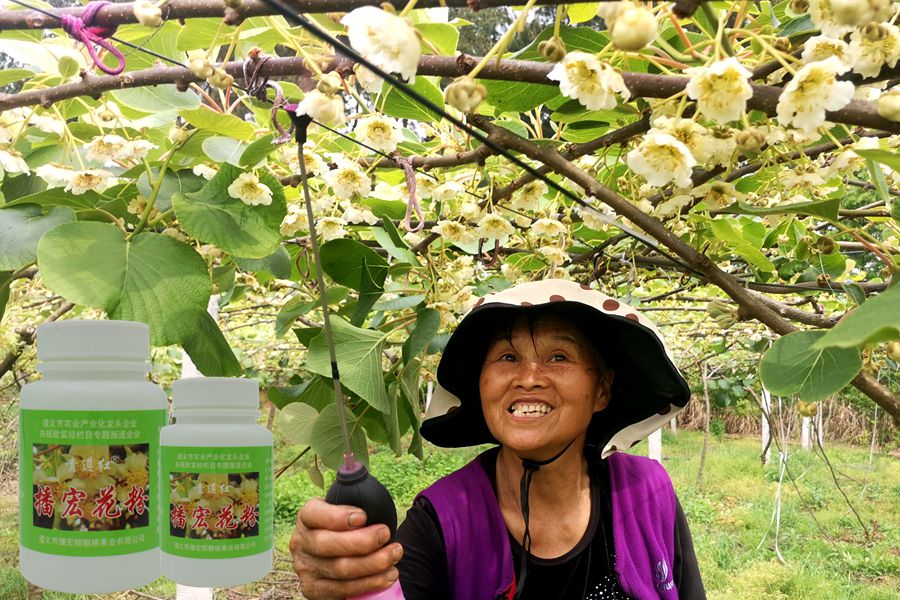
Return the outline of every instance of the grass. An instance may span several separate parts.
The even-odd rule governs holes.
[[[676,437],[664,432],[664,460],[690,524],[702,572],[710,600],[782,600],[897,600],[900,587],[900,461],[886,455],[876,455],[870,471],[867,448],[833,447],[826,448],[841,485],[870,531],[867,537],[835,485],[827,466],[819,457],[792,447],[788,464],[804,500],[785,477],[778,546],[786,562],[782,565],[774,551],[774,526],[769,529],[778,482],[778,465],[761,466],[757,439],[712,438],[701,487],[695,489],[702,436],[695,432],[681,431]],[[395,496],[401,515],[418,492],[445,473],[461,466],[478,453],[477,449],[446,450],[427,447],[424,462],[409,456],[395,457],[383,448],[371,456],[371,469]],[[261,583],[234,589],[245,596],[275,589],[277,598],[298,597],[287,551],[297,509],[308,498],[322,493],[300,468],[294,468],[276,482],[276,570]],[[15,566],[17,559],[16,497],[8,494],[0,499],[0,566],[0,599],[36,598],[68,600],[79,596],[30,590]],[[174,585],[162,578],[139,591],[150,597],[173,598]],[[276,464],[285,464],[295,450],[281,445]],[[812,520],[813,513],[833,545]],[[633,452],[646,452],[646,445],[639,445]],[[106,595],[111,600],[123,595]]]

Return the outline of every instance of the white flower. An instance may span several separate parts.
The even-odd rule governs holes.
[[[659,132],[648,132],[639,146],[628,153],[626,160],[628,167],[636,173],[645,177],[649,184],[657,186],[662,186],[673,180],[678,187],[690,187],[692,168],[697,163],[686,146],[671,135]]]
[[[542,246],[537,250],[552,263],[558,265],[565,263],[569,260],[569,255],[563,250],[559,248],[551,246]]]
[[[396,150],[398,143],[403,139],[395,120],[376,114],[369,114],[371,115],[359,119],[355,132],[358,139],[363,142],[385,153],[390,153]]]
[[[461,218],[467,221],[475,221],[482,216],[482,209],[475,201],[462,202],[458,212]]]
[[[606,63],[601,63],[596,55],[578,51],[574,51],[567,54],[563,60],[556,64],[547,77],[552,80],[560,82],[560,90],[563,95],[577,100],[588,109],[593,110],[613,109],[616,105],[615,93],[619,93],[624,100],[628,100],[630,94],[621,75]]]
[[[692,200],[692,196],[685,194],[675,194],[660,202],[656,207],[654,213],[658,218],[663,218],[676,215],[680,213],[681,209],[688,205]]]
[[[491,239],[499,239],[513,234],[515,230],[511,224],[506,219],[495,213],[490,213],[481,218],[477,225],[477,234],[480,238]]]
[[[448,181],[434,188],[432,192],[432,200],[435,202],[445,203],[455,199],[459,196],[465,193],[465,188],[459,183],[455,181]]]
[[[608,29],[612,29],[613,26],[617,17],[630,3],[620,1],[618,2],[599,2],[596,11],[597,16],[603,19]]]
[[[811,20],[815,27],[821,30],[822,34],[834,38],[839,38],[853,29],[853,25],[842,24],[836,19],[832,9],[832,0],[809,0],[809,7],[808,12]]]
[[[881,21],[889,19],[892,13],[892,5],[895,0],[828,0],[828,2],[832,17],[837,23],[850,26],[857,26],[874,21]]]
[[[18,173],[22,173],[26,174],[30,173],[30,169],[20,153],[10,147],[8,150],[0,150],[0,167],[7,173],[13,174]]]
[[[380,93],[383,86],[383,79],[372,72],[372,71],[365,67],[360,65],[356,71],[356,75],[357,83],[367,92],[371,94],[376,94]]]
[[[153,28],[158,28],[162,23],[162,13],[159,7],[149,0],[136,0],[133,4],[133,13],[140,24],[146,27]]]
[[[64,122],[54,115],[46,114],[35,114],[31,117],[30,121],[37,129],[45,133],[52,133],[62,137],[64,133]]]
[[[340,218],[334,217],[325,217],[318,219],[316,225],[316,233],[322,237],[324,241],[328,241],[345,237],[347,233]]]
[[[206,50],[198,49],[187,51],[188,68],[195,77],[205,80],[213,75],[215,71],[215,67],[210,61],[209,56]]]
[[[280,233],[284,236],[294,236],[300,230],[308,230],[308,223],[305,208],[298,204],[289,204],[287,207],[287,213],[280,226]]]
[[[605,205],[600,204],[596,198],[590,197],[591,204],[589,208],[578,205],[574,207],[576,214],[580,215],[585,226],[595,231],[605,231],[610,227],[610,222],[614,217],[614,213]]]
[[[131,161],[139,161],[146,157],[150,150],[158,148],[158,146],[146,140],[133,140],[128,142],[124,158]]]
[[[697,110],[707,118],[722,123],[739,119],[745,110],[747,102],[753,94],[749,81],[751,74],[735,57],[729,57],[702,69],[689,80],[686,89],[688,96],[697,101]]]
[[[295,115],[308,115],[316,121],[326,124],[332,124],[339,125],[343,124],[345,115],[344,110],[344,102],[340,94],[326,95],[316,89],[306,93],[298,105],[295,111]]]
[[[140,195],[137,195],[130,201],[126,207],[127,212],[134,215],[142,215],[147,206],[147,198]]]
[[[75,172],[65,187],[65,191],[71,192],[74,195],[81,195],[88,191],[102,192],[111,186],[115,184],[116,180],[112,177],[112,173],[101,169],[89,169]]]
[[[374,64],[387,72],[399,73],[403,78],[409,81],[414,80],[421,52],[421,44],[414,28],[404,19],[373,6],[364,6],[353,10],[340,21],[348,28],[348,37],[353,48]]]
[[[348,161],[343,161],[337,168],[330,171],[324,176],[326,183],[331,186],[336,196],[341,199],[352,199],[355,195],[367,196],[371,190],[371,183],[369,177],[364,173],[360,169],[356,164]]]
[[[843,40],[833,38],[823,35],[819,35],[810,38],[804,43],[801,58],[804,63],[808,63],[823,60],[831,56],[835,56],[845,62],[847,61],[849,46]]]
[[[473,233],[464,223],[448,220],[439,220],[436,226],[431,229],[432,232],[436,233],[449,243],[461,243],[465,244],[474,242],[476,239]]]
[[[76,173],[63,165],[51,163],[39,166],[35,170],[35,174],[46,182],[50,188],[67,186]]]
[[[326,172],[328,168],[321,156],[313,151],[313,143],[307,142],[304,146],[304,151],[303,153],[306,171],[309,176],[319,176]],[[294,173],[299,173],[299,159],[296,146],[288,145],[282,149],[282,155],[290,170]]]
[[[846,72],[847,68],[840,60],[833,56],[825,60],[807,64],[801,68],[795,76],[785,87],[779,98],[776,109],[778,121],[783,127],[792,126],[809,134],[825,122],[825,111],[834,111],[845,107],[852,99],[854,92],[854,86],[850,81],[837,81],[837,75]]]
[[[530,234],[536,237],[543,237],[552,238],[565,236],[567,232],[566,226],[556,219],[546,218],[540,218],[531,225]]]
[[[416,181],[416,188],[417,194],[420,199],[424,199],[431,198],[437,187],[437,182],[432,176],[424,175],[420,173],[416,173],[415,177]]]
[[[228,186],[227,191],[229,195],[233,198],[241,200],[245,204],[250,206],[263,205],[270,205],[272,202],[272,191],[264,184],[260,183],[258,176],[251,172],[245,172],[240,175]]]
[[[107,134],[93,138],[85,147],[85,156],[88,160],[100,162],[105,166],[114,166],[119,161],[123,159],[127,152],[127,140],[117,135],[111,134]]]
[[[348,201],[344,201],[340,203],[343,210],[341,220],[347,224],[358,224],[365,223],[369,225],[375,225],[381,221],[369,208],[353,205]]]
[[[657,29],[656,19],[648,8],[638,3],[627,3],[623,9],[617,12],[613,24],[609,25],[609,29],[613,45],[620,50],[629,51],[636,51],[645,47],[654,39]]]
[[[548,190],[547,185],[541,180],[535,180],[522,187],[518,194],[514,195],[511,203],[513,208],[517,210],[527,210],[534,211],[539,209],[540,202],[546,194]]]
[[[215,168],[203,163],[199,163],[193,167],[192,171],[195,175],[200,176],[207,180],[211,180],[217,173],[219,171]]]
[[[884,65],[894,68],[900,56],[900,33],[897,26],[892,24],[873,24],[877,30],[872,36],[858,29],[851,34],[851,40],[849,46],[849,62],[853,71],[867,77],[874,77],[878,75]]]

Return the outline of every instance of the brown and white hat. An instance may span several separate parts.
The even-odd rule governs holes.
[[[610,403],[605,409],[594,414],[588,429],[588,443],[602,449],[603,458],[619,449],[629,448],[666,423],[685,406],[690,398],[690,391],[659,331],[651,321],[626,304],[591,288],[568,280],[549,279],[521,284],[484,296],[463,319],[448,341],[437,369],[437,384],[421,427],[422,437],[439,446],[460,447],[497,442],[488,429],[481,410],[478,383],[482,363],[497,322],[512,311],[522,315],[550,309],[555,313],[570,316],[594,345],[610,369],[615,372]]]

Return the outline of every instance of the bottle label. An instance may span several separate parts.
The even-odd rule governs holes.
[[[50,554],[87,557],[119,555],[149,550],[158,546],[159,434],[167,419],[166,410],[116,411],[78,411],[21,409],[20,414],[20,541],[26,548]]]
[[[167,507],[167,514],[163,516],[162,550],[173,555],[195,558],[229,558],[253,555],[269,550],[273,543],[273,459],[271,446],[237,447],[196,447],[162,446],[163,508]]]

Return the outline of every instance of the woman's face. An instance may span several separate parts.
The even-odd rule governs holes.
[[[539,460],[551,457],[575,439],[584,437],[593,413],[606,407],[609,401],[612,373],[602,371],[595,350],[576,326],[566,319],[554,316],[538,317],[531,328],[525,319],[517,320],[513,325],[510,337],[500,336],[490,344],[480,375],[479,384],[482,408],[489,429],[497,440],[523,457]]]

